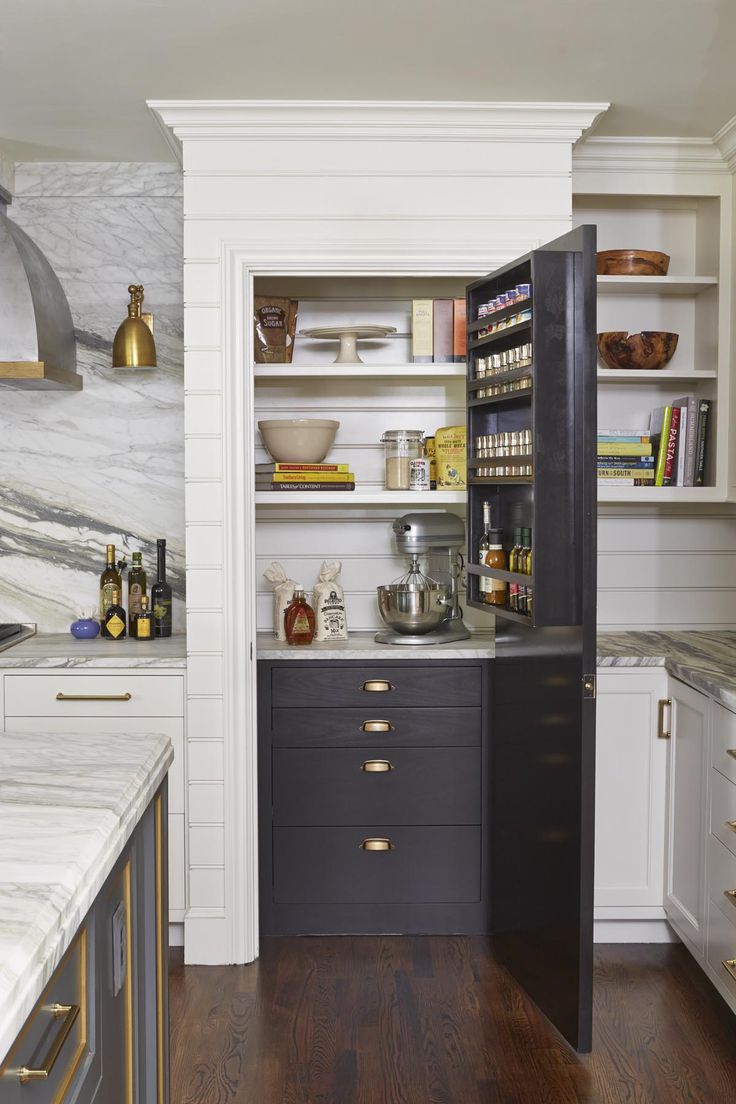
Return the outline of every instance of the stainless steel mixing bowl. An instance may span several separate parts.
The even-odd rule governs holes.
[[[380,613],[387,626],[401,634],[425,634],[435,630],[448,614],[448,607],[444,603],[449,595],[449,586],[440,585],[430,588],[419,588],[398,584],[391,584],[377,587],[378,604]]]

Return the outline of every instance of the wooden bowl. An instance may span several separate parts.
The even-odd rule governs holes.
[[[598,333],[597,340],[599,353],[606,366],[612,369],[643,370],[651,371],[663,369],[671,359],[677,347],[679,334],[662,331],[645,331],[629,335],[625,330]]]
[[[671,257],[663,252],[645,250],[629,249],[617,249],[597,252],[597,275],[619,275],[662,276],[667,274]]]

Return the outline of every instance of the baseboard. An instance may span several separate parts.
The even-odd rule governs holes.
[[[183,923],[169,923],[169,947],[184,947],[184,924]]]
[[[679,938],[667,922],[663,920],[641,919],[611,919],[594,921],[594,943],[610,943],[614,944],[635,943],[668,943],[679,942]]]

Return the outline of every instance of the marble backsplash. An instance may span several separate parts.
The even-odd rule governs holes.
[[[81,393],[0,390],[0,620],[35,621],[43,632],[65,632],[80,607],[96,605],[105,544],[114,542],[130,562],[131,551],[142,550],[150,579],[155,573],[155,538],[167,538],[169,578],[174,594],[175,632],[184,628],[184,532],[182,194],[180,171],[169,164],[17,164],[14,197],[7,214],[25,230],[46,255],[66,290],[77,333],[78,368],[85,381]],[[158,367],[155,372],[114,371],[111,367],[112,339],[125,314],[130,282],[145,284],[147,308],[154,312]]]

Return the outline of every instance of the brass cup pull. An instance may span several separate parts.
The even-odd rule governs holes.
[[[672,701],[669,697],[665,699],[660,699],[658,703],[658,729],[657,734],[659,739],[671,739],[671,731],[665,727],[664,719],[665,715],[665,709],[672,706]]]
[[[48,1079],[52,1071],[60,1053],[79,1015],[80,1005],[70,1005],[52,1004],[48,1009],[54,1018],[62,1021],[59,1029],[46,1054],[39,1068],[22,1067],[16,1072],[21,1085],[31,1081]]]
[[[735,759],[736,759],[736,749],[727,749],[726,754]]]
[[[728,960],[722,960],[722,964],[732,977],[736,980],[736,959],[732,959]]]
[[[362,732],[391,732],[395,730],[394,726],[389,721],[375,719],[377,720],[367,720],[362,723],[361,728]]]
[[[361,770],[366,773],[385,773],[393,770],[392,764],[386,760],[367,760],[361,765]]]
[[[392,850],[394,846],[389,838],[366,838],[361,843],[359,847],[365,851],[380,852],[384,852]]]
[[[75,695],[58,692],[56,696],[56,700],[62,702],[101,701],[127,702],[131,700],[132,694],[128,692],[117,695]]]
[[[736,820],[730,820],[725,822],[725,826],[735,833],[736,833]]]
[[[724,896],[730,900],[732,904],[736,905],[736,889],[732,889],[730,890],[724,890]]]
[[[390,681],[383,679],[372,679],[370,680],[366,680],[362,685],[361,690],[368,692],[388,692],[394,689]]]

